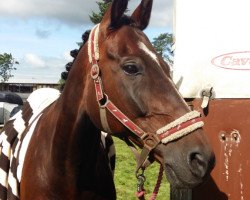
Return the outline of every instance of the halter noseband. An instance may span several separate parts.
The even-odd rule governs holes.
[[[200,116],[202,115],[197,111],[192,111],[184,115],[172,122],[156,131],[156,134],[152,133],[148,133],[144,131],[139,127],[114,105],[111,100],[108,99],[108,95],[104,92],[103,88],[102,81],[100,74],[100,69],[98,65],[99,57],[98,37],[99,33],[99,23],[91,31],[88,43],[88,53],[89,61],[92,65],[91,72],[91,76],[94,82],[95,90],[96,94],[96,98],[99,105],[102,125],[105,131],[111,132],[110,127],[109,129],[106,113],[106,109],[127,128],[138,137],[143,141],[143,149],[141,153],[140,158],[137,164],[137,172],[142,166],[151,150],[152,150],[160,143],[164,144],[182,137],[203,126],[204,124]]]

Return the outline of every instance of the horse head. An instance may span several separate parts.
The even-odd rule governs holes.
[[[88,98],[83,98],[87,109],[88,116],[98,129],[112,133],[117,136],[123,138],[128,138],[138,145],[143,149],[144,156],[139,163],[139,168],[148,155],[151,155],[163,165],[168,179],[173,186],[180,187],[187,187],[191,188],[203,182],[212,170],[215,161],[214,154],[202,129],[203,123],[200,118],[200,114],[196,111],[191,111],[186,103],[179,93],[170,76],[170,69],[167,63],[157,54],[149,40],[143,31],[148,25],[152,7],[152,0],[142,0],[131,16],[126,16],[124,13],[127,8],[128,0],[114,0],[100,24],[95,27],[92,31],[87,45],[84,46],[81,51],[88,52],[88,58],[81,62],[81,56],[76,62],[77,65],[85,65],[87,70],[85,75],[86,79],[85,89],[83,94]]]

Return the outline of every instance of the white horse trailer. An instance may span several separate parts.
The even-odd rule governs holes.
[[[174,24],[175,46],[175,51],[173,71],[173,77],[181,93],[193,109],[200,109],[204,114],[205,127],[204,128],[210,140],[216,155],[216,165],[209,180],[205,184],[198,188],[191,191],[180,190],[172,192],[171,199],[216,200],[246,200],[250,199],[250,153],[250,145],[247,144],[250,140],[250,33],[250,0],[188,0],[175,0]]]

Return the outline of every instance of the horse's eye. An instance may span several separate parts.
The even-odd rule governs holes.
[[[133,64],[125,64],[127,65],[123,65],[122,68],[125,73],[129,75],[137,75],[139,72],[139,70],[137,66]]]

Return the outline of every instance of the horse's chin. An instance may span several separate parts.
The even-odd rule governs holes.
[[[182,175],[176,173],[170,166],[166,166],[165,169],[166,175],[169,182],[171,186],[171,187],[175,188],[186,189],[190,189],[194,188],[198,186],[204,182],[204,179],[197,179],[196,177],[192,176],[188,177],[187,174],[183,173]]]

